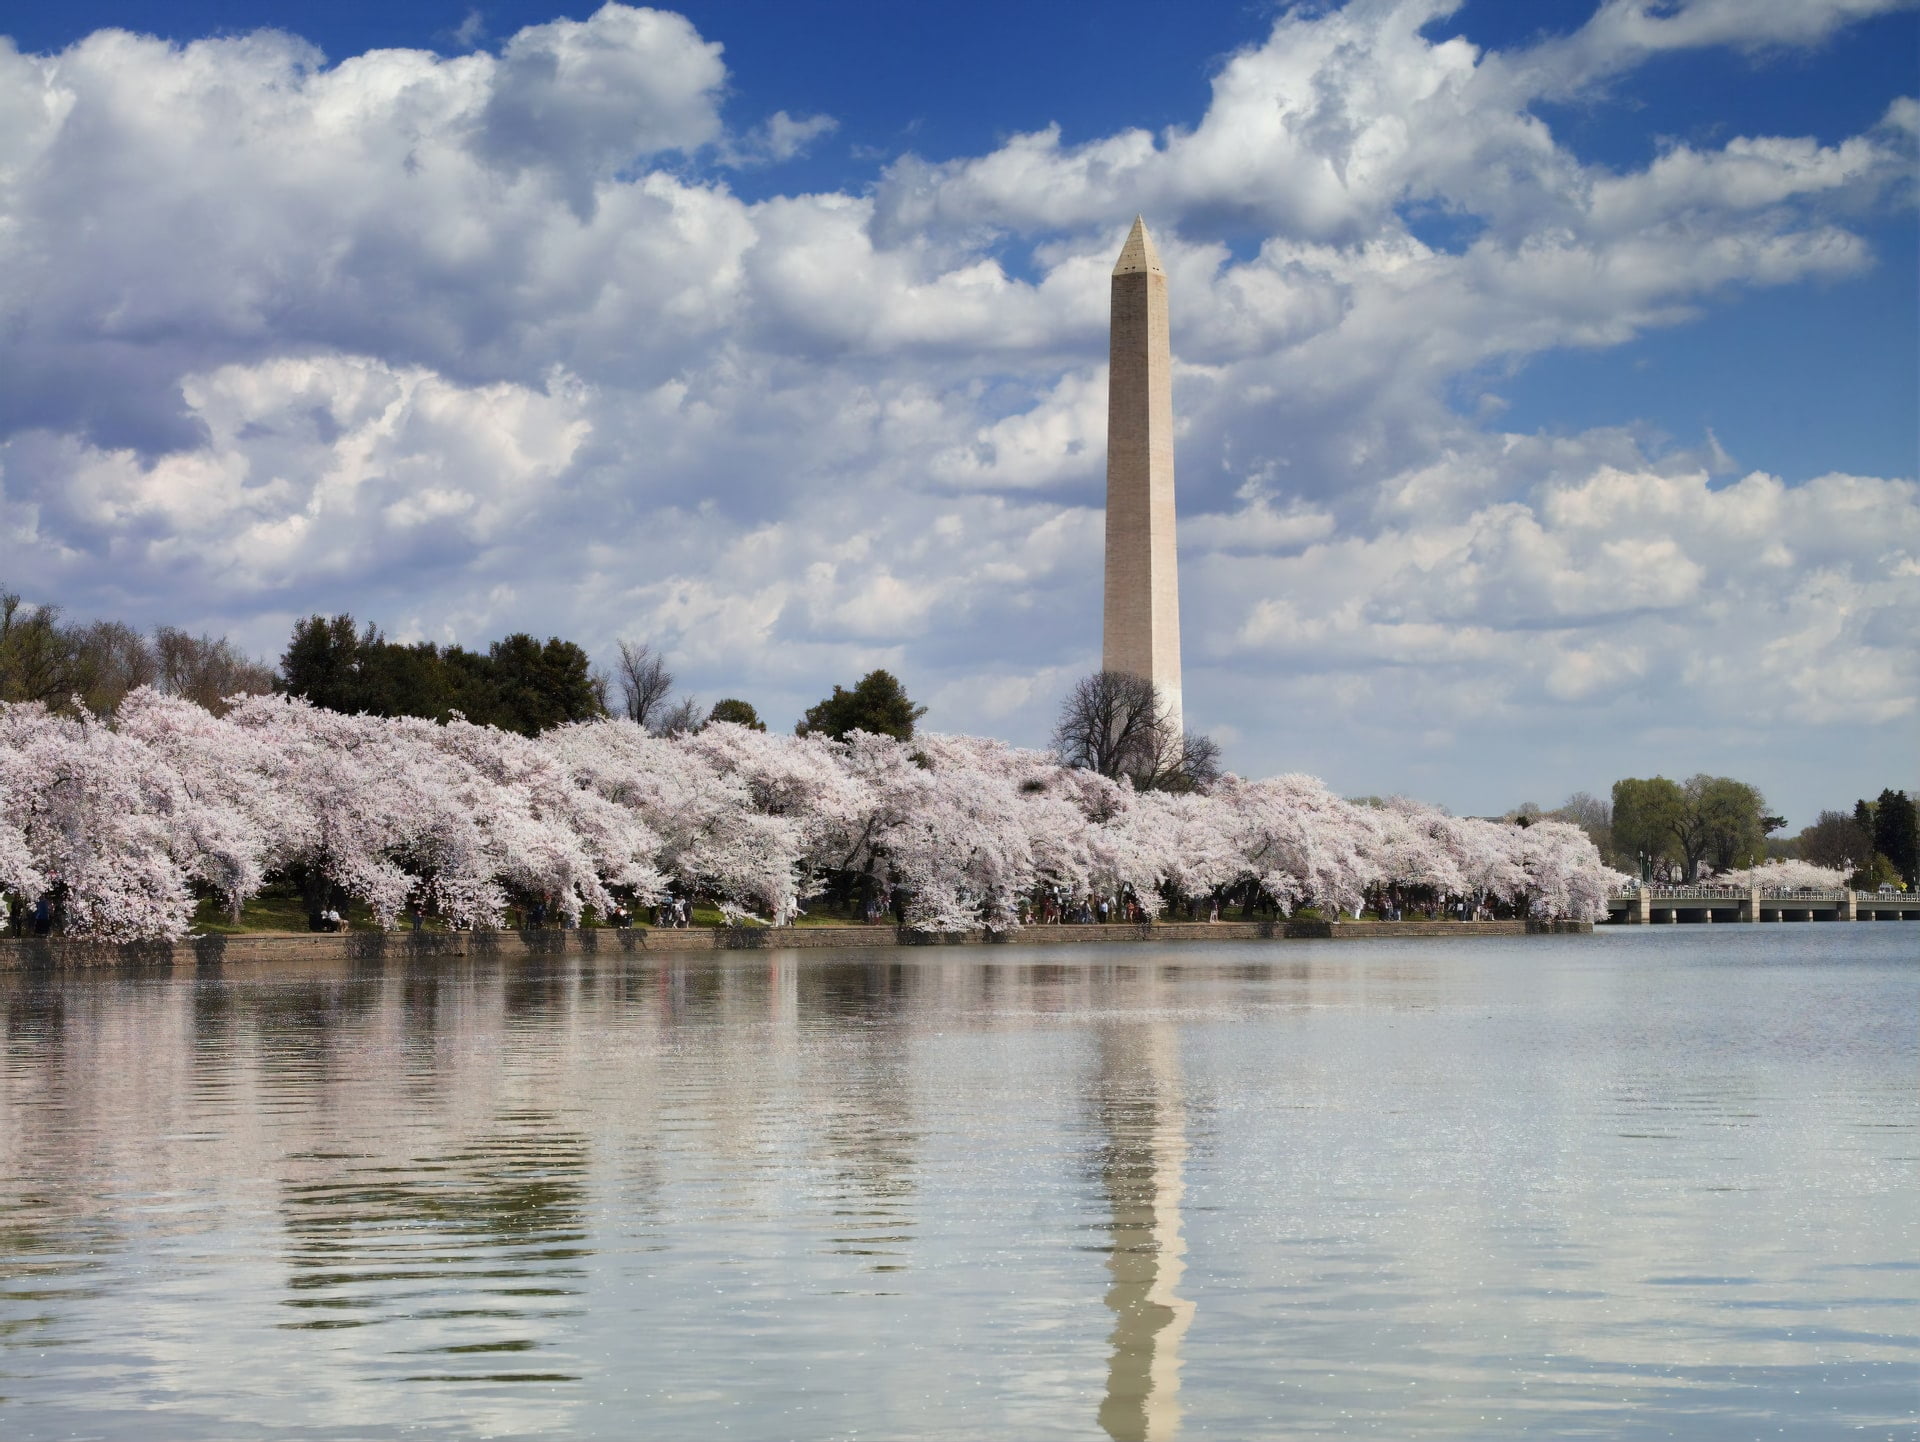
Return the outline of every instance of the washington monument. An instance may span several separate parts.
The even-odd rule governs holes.
[[[1182,727],[1182,703],[1167,286],[1164,270],[1142,220],[1136,218],[1112,273],[1104,601],[1103,668],[1152,680],[1166,706],[1176,735]]]

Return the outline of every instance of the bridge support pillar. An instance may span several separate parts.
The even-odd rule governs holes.
[[[1836,911],[1836,920],[1853,921],[1858,920],[1858,893],[1851,889],[1844,889]]]
[[[1651,890],[1643,885],[1635,893],[1633,902],[1627,913],[1626,921],[1631,924],[1649,924],[1652,918],[1651,899]]]
[[[1760,893],[1757,886],[1750,889],[1746,897],[1742,899],[1739,905],[1738,920],[1742,922],[1757,923],[1761,918]]]

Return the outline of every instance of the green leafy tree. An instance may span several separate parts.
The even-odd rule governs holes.
[[[831,695],[807,710],[795,733],[801,735],[821,734],[840,740],[856,729],[905,741],[913,739],[915,723],[926,714],[926,707],[913,705],[899,680],[883,668],[869,673],[850,691],[836,685]]]
[[[1658,775],[1649,779],[1627,778],[1615,782],[1612,791],[1612,837],[1616,857],[1624,868],[1634,867],[1643,857],[1648,864],[1679,861],[1683,854],[1677,840],[1686,807],[1686,799],[1679,784]]]
[[[1877,891],[1881,885],[1897,885],[1902,879],[1889,859],[1875,851],[1865,863],[1860,864],[1849,878],[1847,884],[1852,889],[1863,891]]]
[[[1765,800],[1757,788],[1731,778],[1697,774],[1679,785],[1663,777],[1620,780],[1613,788],[1612,834],[1614,851],[1623,866],[1632,866],[1641,855],[1678,866],[1686,877],[1693,877],[1705,862],[1717,870],[1756,864],[1767,855],[1766,832],[1782,824],[1780,818],[1768,815]]]
[[[1868,839],[1868,849],[1864,856],[1857,859],[1859,868],[1849,883],[1857,889],[1874,889],[1882,880],[1891,881],[1891,864],[1879,855],[1873,843],[1877,833],[1877,803],[1862,799],[1856,801],[1853,813],[1853,821]]]
[[[765,724],[759,717],[757,711],[749,702],[735,698],[723,698],[715,703],[708,714],[707,724],[718,722],[729,722],[762,732],[768,730]]]
[[[1704,859],[1716,871],[1755,865],[1765,858],[1768,824],[1781,825],[1780,818],[1769,816],[1764,798],[1757,788],[1731,778],[1697,774],[1686,782],[1682,790],[1687,803],[1682,835],[1689,877]]]

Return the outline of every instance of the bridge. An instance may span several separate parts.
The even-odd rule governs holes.
[[[1864,892],[1841,889],[1746,888],[1708,885],[1685,886],[1642,886],[1623,890],[1608,898],[1608,922],[1615,924],[1920,920],[1920,892]]]

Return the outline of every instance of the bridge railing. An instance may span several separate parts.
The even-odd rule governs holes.
[[[1751,893],[1745,888],[1722,886],[1707,884],[1678,886],[1655,886],[1647,888],[1653,900],[1700,899],[1735,901],[1747,898]],[[1622,893],[1629,897],[1636,895],[1636,889]]]
[[[1681,886],[1653,886],[1645,888],[1654,902],[1676,900],[1720,900],[1735,902],[1748,899],[1754,894],[1749,888],[1704,884]],[[1819,900],[1842,901],[1849,894],[1843,889],[1802,887],[1798,888],[1761,888],[1759,894],[1762,899]],[[1613,899],[1630,900],[1637,896],[1642,887],[1632,886],[1615,889],[1611,894]],[[1870,893],[1859,893],[1864,897]]]

